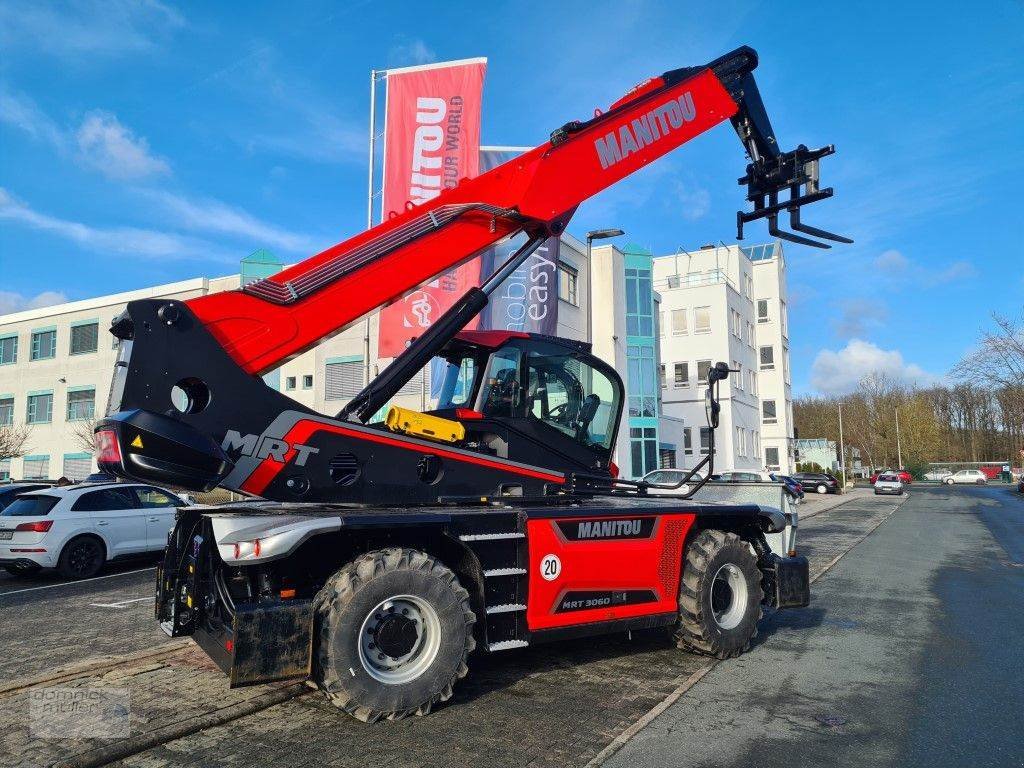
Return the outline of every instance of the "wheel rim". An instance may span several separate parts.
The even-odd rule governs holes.
[[[711,597],[712,611],[716,624],[721,628],[727,630],[732,629],[739,625],[745,613],[748,593],[746,581],[741,570],[735,564],[727,563],[719,568],[712,583]]]
[[[827,492],[827,487],[824,485],[819,485],[816,490],[819,494],[823,494]]]
[[[397,685],[415,680],[431,665],[437,656],[440,645],[441,633],[440,621],[434,608],[421,597],[410,595],[399,595],[382,601],[369,612],[361,625],[359,640],[359,658],[364,669],[371,677],[385,684]]]
[[[68,556],[68,563],[72,572],[79,575],[91,573],[101,565],[101,553],[99,547],[93,542],[87,539],[75,543],[70,550]]]

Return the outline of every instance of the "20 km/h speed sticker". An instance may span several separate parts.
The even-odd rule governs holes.
[[[548,581],[552,581],[558,578],[561,572],[561,563],[559,558],[553,554],[548,554],[541,559],[540,570],[542,578]]]

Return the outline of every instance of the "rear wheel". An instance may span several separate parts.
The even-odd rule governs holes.
[[[761,604],[763,597],[760,572],[755,555],[750,546],[736,535],[718,530],[704,530],[687,547],[679,596],[679,619],[674,631],[674,638],[679,647],[722,659],[737,656],[746,650],[757,633],[757,624],[762,614]]]
[[[94,576],[102,567],[105,561],[105,550],[102,542],[93,536],[84,535],[72,539],[65,545],[58,560],[57,571],[62,577],[70,579],[82,579]]]
[[[945,480],[944,479],[944,483],[951,486],[953,485],[955,481],[951,478],[949,478]]]
[[[816,488],[816,492],[820,494],[826,494],[828,491],[828,487],[824,484],[819,484]]]
[[[428,714],[435,703],[450,699],[455,682],[467,674],[467,657],[475,645],[472,632],[475,616],[469,605],[469,596],[452,571],[431,556],[417,550],[390,548],[364,554],[332,576],[315,598],[314,680],[335,705],[363,722]]]

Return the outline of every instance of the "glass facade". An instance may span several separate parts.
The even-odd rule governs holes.
[[[653,259],[649,252],[632,245],[625,248],[625,275],[627,342],[627,408],[630,445],[630,476],[635,479],[659,468],[659,444],[658,425],[660,388],[656,322],[652,280]]]

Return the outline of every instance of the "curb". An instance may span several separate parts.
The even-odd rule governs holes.
[[[868,498],[868,496],[856,495],[849,492],[842,494],[839,501],[825,508],[815,510],[812,512],[805,513],[797,506],[797,511],[799,515],[799,520],[801,521],[814,518],[820,514],[830,511],[855,500]]]
[[[585,768],[597,768],[603,764],[648,725],[717,666],[722,660],[713,659],[708,661],[706,665],[681,681],[679,685],[665,698],[619,735],[586,764]],[[885,522],[910,498],[908,494],[882,518],[861,536],[854,541],[849,548],[835,557],[819,571],[810,577],[810,583],[814,583]],[[847,502],[844,501],[819,512],[827,512]]]

